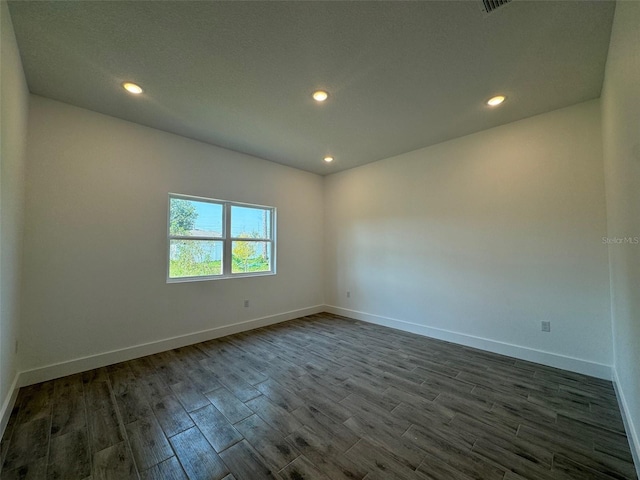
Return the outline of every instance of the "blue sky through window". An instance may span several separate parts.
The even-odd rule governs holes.
[[[205,202],[199,202],[195,201],[191,203],[195,206],[198,215],[195,224],[194,229],[197,230],[220,233],[222,232],[222,217],[223,205]]]
[[[270,238],[271,215],[271,211],[263,209],[239,206],[232,206],[232,221],[231,236],[238,237],[244,234],[254,234],[262,238]],[[222,213],[223,209],[222,205],[208,202],[192,201],[198,215],[195,223],[194,230],[222,233]]]

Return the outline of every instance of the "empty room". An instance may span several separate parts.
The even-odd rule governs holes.
[[[635,0],[265,1],[176,1],[0,0],[0,480],[638,480],[640,473],[640,2]]]

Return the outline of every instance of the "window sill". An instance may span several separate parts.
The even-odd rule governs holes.
[[[276,272],[256,272],[254,273],[243,273],[228,275],[202,276],[192,277],[166,278],[166,284],[179,283],[198,282],[214,280],[225,280],[239,278],[246,278],[259,277],[272,276],[276,275]]]

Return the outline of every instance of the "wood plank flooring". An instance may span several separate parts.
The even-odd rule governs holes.
[[[157,480],[286,480],[409,480],[614,480],[637,479],[615,396],[610,382],[331,315],[319,314],[46,382],[21,389],[0,449],[0,479],[124,480],[128,479]]]

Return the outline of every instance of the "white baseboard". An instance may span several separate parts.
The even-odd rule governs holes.
[[[640,479],[640,438],[630,414],[630,410],[620,383],[620,382],[615,365],[612,370],[613,372],[613,383],[615,390],[620,410],[622,414],[623,421],[637,473],[638,478]]]
[[[3,436],[16,400],[19,388],[18,386],[19,378],[19,373],[16,374],[5,399],[0,410],[0,438],[4,437]]]
[[[325,305],[317,305],[311,307],[258,318],[250,320],[162,340],[79,358],[34,369],[20,372],[17,386],[21,387],[117,363],[213,339],[236,333],[266,326],[325,311]]]
[[[340,315],[425,336],[487,351],[549,366],[608,380],[612,380],[611,366],[571,357],[521,346],[437,328],[430,327],[414,323],[334,306],[326,305],[326,311]]]

